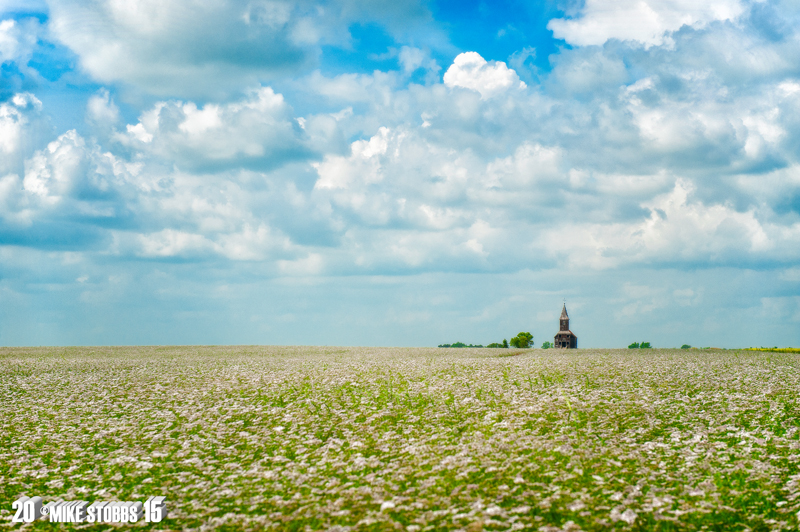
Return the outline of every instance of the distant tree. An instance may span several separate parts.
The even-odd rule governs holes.
[[[488,348],[503,348],[503,344],[501,343],[491,343],[486,346]]]
[[[553,345],[551,342],[547,341],[546,341],[542,344],[542,348],[544,349],[548,349],[553,347]]]
[[[690,349],[691,347],[691,346],[687,344],[683,344],[681,347],[681,349]]]
[[[505,338],[503,341],[503,348],[509,348],[509,344],[507,340]]]
[[[449,344],[442,344],[437,347],[444,348],[482,348],[485,346],[478,344],[480,345],[476,345],[470,344],[469,345],[462,342],[455,342],[457,343]]]
[[[520,332],[518,335],[510,340],[510,345],[519,348],[528,348],[533,346],[533,335],[528,332]]]
[[[639,347],[642,349],[647,349],[651,348],[651,346],[650,342],[642,342]]]
[[[640,346],[641,345],[637,342],[634,342],[627,347],[630,349],[638,349]]]

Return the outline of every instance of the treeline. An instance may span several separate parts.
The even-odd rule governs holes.
[[[486,347],[479,344],[475,345],[471,344],[465,344],[461,342],[456,342],[452,344],[441,344],[437,346],[440,348],[481,348]],[[490,348],[491,346],[485,346]]]
[[[516,336],[511,339],[512,340],[503,339],[502,343],[491,343],[485,346],[481,345],[466,344],[462,342],[457,342],[450,344],[441,344],[437,346],[440,348],[506,348],[512,347],[521,348],[528,348],[533,347],[534,338],[532,334],[528,332],[521,332]]]

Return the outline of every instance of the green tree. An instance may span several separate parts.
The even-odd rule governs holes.
[[[637,342],[634,342],[627,347],[630,349],[638,349],[640,346],[641,345]]]
[[[651,346],[650,342],[643,342],[640,344],[640,348],[643,349],[647,349],[651,348]]]
[[[546,341],[542,344],[542,348],[544,349],[548,349],[553,347],[553,345],[551,342],[547,341]]]
[[[533,335],[528,332],[520,332],[518,335],[510,340],[510,345],[519,348],[528,348],[533,346]]]
[[[688,344],[683,344],[681,347],[681,349],[689,349],[692,347]]]
[[[503,341],[503,348],[509,348],[509,344],[507,340],[505,338]]]

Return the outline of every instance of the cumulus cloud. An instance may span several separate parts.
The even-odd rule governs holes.
[[[695,22],[692,34],[674,34],[674,47],[630,47],[619,44],[564,50],[552,58],[552,71],[531,91],[504,62],[487,61],[474,51],[458,54],[441,79],[409,84],[409,76],[420,69],[436,72],[436,64],[422,48],[402,47],[397,71],[327,76],[317,70],[295,83],[309,100],[325,102],[304,116],[296,116],[288,97],[258,83],[242,97],[203,101],[169,99],[150,105],[134,123],[123,124],[112,94],[101,89],[87,101],[87,119],[117,132],[96,142],[71,132],[26,157],[25,169],[2,180],[3,201],[34,221],[71,211],[112,236],[109,252],[158,260],[176,257],[194,261],[209,257],[270,261],[273,271],[338,272],[424,271],[432,269],[498,271],[559,264],[577,268],[611,269],[632,264],[730,264],[747,260],[785,261],[785,249],[797,246],[797,134],[800,128],[800,82],[787,70],[793,56],[784,54],[765,78],[732,76],[729,67],[706,59],[720,52],[712,34],[730,39],[738,31],[760,49],[782,51],[783,41],[770,45],[738,27]],[[290,25],[297,12],[282,4],[250,4],[241,23],[276,28]],[[7,128],[21,128],[24,113],[14,102],[6,104]],[[159,8],[154,4],[135,16],[151,16],[158,33]],[[762,183],[770,183],[774,194],[759,191]],[[114,229],[101,229],[102,216]]]
[[[648,46],[657,46],[670,42],[667,34],[686,26],[700,28],[714,21],[734,20],[746,10],[741,0],[714,0],[706,2],[697,2],[690,0],[587,0],[576,18],[552,19],[547,26],[556,37],[576,46],[601,45],[611,39],[635,41]]]
[[[504,62],[488,62],[476,52],[466,52],[458,55],[444,75],[444,84],[449,87],[461,87],[477,91],[485,99],[504,92],[510,89],[526,89],[526,84],[520,80],[516,72],[508,67]]]
[[[624,264],[656,262],[661,263],[699,263],[707,265],[746,261],[745,257],[759,257],[782,261],[795,261],[800,252],[787,252],[800,249],[800,222],[785,226],[758,219],[754,208],[742,213],[723,204],[705,204],[692,198],[693,187],[687,180],[678,179],[672,191],[658,196],[643,205],[650,213],[648,218],[631,223],[579,224],[568,223],[561,227],[549,229],[543,238],[550,253],[563,255],[574,265],[581,264],[603,269],[617,267]]]
[[[0,167],[0,174],[8,172],[21,173],[23,160],[30,150],[36,147],[41,138],[47,131],[47,123],[46,118],[42,116],[42,105],[40,100],[30,93],[18,93],[7,101],[0,104]]]
[[[195,170],[214,169],[236,166],[265,168],[279,166],[289,160],[309,154],[303,129],[293,116],[282,95],[275,93],[269,86],[252,90],[243,100],[221,105],[212,103],[199,107],[193,102],[166,101],[157,103],[153,108],[143,113],[138,124],[127,124],[125,132],[117,135],[117,139],[125,144],[159,159],[171,161],[181,167]]]
[[[120,217],[135,204],[137,195],[141,190],[136,179],[139,167],[107,152],[101,152],[98,146],[88,142],[74,130],[70,130],[48,144],[46,148],[35,152],[25,163],[25,172],[22,186],[27,196],[29,205],[38,207],[42,216],[70,216],[93,219],[112,219]]]
[[[131,162],[103,150],[71,129],[26,160],[24,179],[14,174],[0,178],[0,204],[5,207],[0,214],[0,232],[6,241],[33,247],[50,247],[57,241],[60,247],[83,249],[88,241],[105,241],[105,253],[118,256],[135,256],[152,259],[178,258],[200,260],[215,256],[236,260],[293,259],[304,252],[281,229],[273,226],[261,210],[278,213],[284,205],[291,202],[292,188],[264,195],[263,185],[258,183],[253,191],[252,179],[236,174],[215,174],[202,179],[176,171],[163,171],[157,163]]]
[[[54,36],[78,55],[82,68],[96,80],[105,83],[121,82],[151,94],[172,97],[216,97],[280,76],[290,75],[314,62],[321,45],[349,46],[350,37],[348,28],[354,19],[381,23],[394,32],[428,22],[429,13],[415,0],[405,2],[367,3],[356,1],[331,2],[323,6],[311,1],[291,2],[279,0],[211,0],[201,4],[188,0],[165,2],[152,0],[83,2],[72,0],[52,0],[50,4],[49,28]]]

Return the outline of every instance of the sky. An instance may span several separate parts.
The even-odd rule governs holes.
[[[0,345],[240,344],[430,346],[457,341],[487,345],[529,330],[538,346],[554,337],[564,300],[580,347],[624,347],[637,340],[659,347],[698,346],[727,347],[800,345],[800,3],[796,0],[554,0],[550,1],[298,0],[0,0]]]

